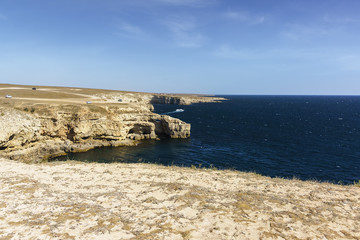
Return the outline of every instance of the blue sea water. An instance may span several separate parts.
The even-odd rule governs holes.
[[[194,165],[207,167],[212,166],[222,169],[234,169],[242,171],[254,171],[263,175],[274,177],[297,178],[305,180],[315,180],[349,184],[360,179],[360,97],[356,96],[223,96],[230,100],[220,103],[206,103],[187,106],[163,105],[155,105],[155,112],[168,114],[181,119],[191,124],[191,139],[167,139],[159,141],[148,140],[135,147],[101,148],[84,153],[71,154],[67,157],[57,158],[62,161],[67,158],[86,161],[109,162],[147,162],[168,165],[190,166]],[[179,108],[183,108],[184,112],[173,112]]]

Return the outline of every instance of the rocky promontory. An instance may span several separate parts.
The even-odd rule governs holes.
[[[219,102],[224,100],[224,98],[218,97],[195,96],[193,95],[177,95],[175,96],[167,94],[155,94],[151,99],[150,103],[155,104],[167,104],[186,105],[190,105],[194,103],[204,103],[215,102]]]
[[[209,98],[192,95],[173,96],[169,95],[158,96],[151,94],[90,89],[43,87],[32,88],[28,86],[0,85],[0,93],[10,95],[12,98],[5,98],[0,101],[0,156],[11,159],[26,162],[37,162],[56,156],[72,152],[86,151],[96,147],[132,145],[136,145],[139,140],[148,139],[159,139],[163,137],[172,138],[189,138],[191,125],[169,116],[152,113],[154,99],[168,99],[157,103],[170,104],[189,104],[199,102],[208,102],[219,101],[220,98]]]

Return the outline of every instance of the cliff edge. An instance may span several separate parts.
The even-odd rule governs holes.
[[[146,139],[158,139],[163,137],[174,138],[190,138],[190,124],[169,116],[152,113],[153,107],[151,103],[155,97],[151,94],[90,89],[45,87],[32,88],[28,86],[0,85],[0,94],[12,96],[9,98],[0,99],[0,157],[26,162],[36,162],[45,160],[52,157],[72,152],[86,151],[96,147],[131,145],[136,145],[139,140]],[[187,104],[206,101],[205,97],[180,95],[182,96],[173,96],[174,99],[187,99],[185,100],[173,100],[172,103],[179,104]],[[171,95],[166,95],[166,99],[171,99]],[[208,102],[215,101],[209,97]],[[164,101],[160,103],[168,104],[170,102]]]

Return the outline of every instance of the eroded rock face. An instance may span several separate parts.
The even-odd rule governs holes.
[[[191,125],[180,120],[169,116],[163,115],[162,114],[160,123],[163,131],[163,134],[170,137],[171,138],[186,138],[190,137],[190,131]]]
[[[185,101],[183,100],[179,97],[172,97],[164,95],[154,95],[151,100],[151,103],[154,104],[171,104],[182,105],[186,105]]]
[[[0,108],[0,156],[26,162],[35,162],[68,152],[86,151],[95,147],[111,146],[132,145],[136,144],[136,140],[149,139],[158,139],[159,137],[182,138],[186,138],[190,136],[190,125],[178,119],[153,113],[148,109],[151,109],[148,105],[132,107],[128,107],[84,105],[53,105],[37,104],[34,108],[34,113],[26,112],[22,109],[6,108],[4,107]]]
[[[21,146],[38,140],[40,135],[41,124],[39,119],[30,114],[6,108],[0,108],[0,150],[17,146]]]
[[[165,104],[186,105],[190,105],[194,103],[205,103],[220,102],[225,100],[224,98],[218,97],[210,97],[195,95],[175,95],[160,94],[156,94],[151,97],[149,101],[152,104]]]

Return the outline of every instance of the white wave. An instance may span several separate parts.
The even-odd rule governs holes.
[[[184,109],[177,109],[174,111],[163,113],[159,114],[161,115],[165,115],[177,113],[184,112]]]

